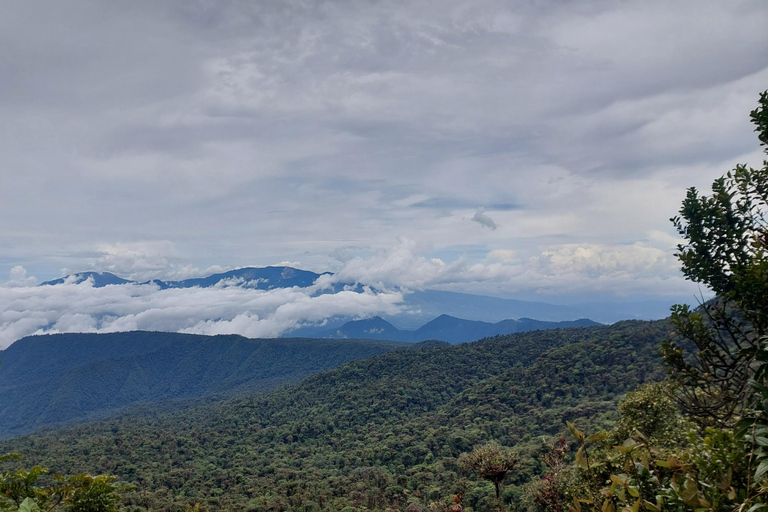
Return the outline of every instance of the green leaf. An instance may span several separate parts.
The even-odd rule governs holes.
[[[644,507],[654,512],[660,512],[660,508],[655,504],[646,500],[643,500]]]
[[[697,497],[699,491],[695,480],[689,478],[686,480],[684,488],[682,493],[680,493],[681,498],[686,505],[693,506],[697,506],[699,503]]]
[[[768,471],[768,459],[766,459],[761,462],[760,463],[757,468],[754,475],[754,480],[757,481],[761,480]]]
[[[614,484],[619,485],[626,485],[627,481],[627,478],[621,478],[620,476],[614,475],[610,475],[610,479]]]
[[[585,447],[583,444],[576,453],[575,458],[575,463],[576,467],[583,469],[588,469],[588,465],[585,457],[584,456]]]
[[[604,433],[597,433],[591,435],[586,438],[586,442],[593,443],[599,440],[604,437]]]
[[[566,423],[567,427],[573,436],[578,440],[584,440],[585,435],[584,434],[584,433],[577,429],[570,421],[566,421]]]
[[[35,501],[28,497],[24,499],[24,500],[19,507],[18,512],[39,512],[41,510]]]

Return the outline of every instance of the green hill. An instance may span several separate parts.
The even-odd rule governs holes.
[[[463,345],[390,352],[308,377],[299,384],[265,395],[251,395],[178,412],[136,414],[0,443],[0,452],[22,452],[29,464],[43,464],[60,473],[99,472],[114,474],[138,487],[128,498],[129,510],[185,510],[188,504],[197,503],[210,510],[341,510],[345,507],[403,510],[409,502],[426,503],[451,495],[457,482],[456,456],[478,444],[493,439],[526,455],[505,498],[515,501],[525,480],[539,473],[540,436],[561,434],[566,419],[585,425],[608,421],[620,396],[643,382],[663,378],[657,345],[669,332],[669,323],[632,321],[605,326],[531,332],[493,338]],[[477,510],[482,510],[487,490],[480,489],[466,499]]]
[[[210,336],[138,331],[106,334],[65,334],[27,337],[16,342],[0,354],[0,439],[31,432],[38,428],[62,423],[84,421],[108,414],[128,405],[178,399],[193,399],[231,391],[269,391],[286,384],[293,383],[310,374],[335,367],[355,359],[364,358],[411,346],[404,343],[364,340],[266,339],[250,339],[235,335]]]

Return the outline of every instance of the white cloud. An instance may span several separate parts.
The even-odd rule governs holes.
[[[22,269],[16,269],[17,287],[0,287],[0,348],[25,335],[64,332],[109,332],[129,330],[175,331],[206,334],[237,333],[252,337],[277,337],[308,323],[315,324],[336,316],[363,318],[375,315],[395,315],[401,312],[407,290],[438,289],[491,293],[525,292],[532,296],[582,293],[586,290],[605,296],[662,294],[679,295],[690,292],[691,288],[678,274],[676,262],[668,245],[676,240],[663,233],[650,233],[647,242],[623,245],[565,244],[550,247],[528,258],[510,250],[500,249],[489,252],[485,261],[471,264],[462,256],[448,262],[430,255],[433,247],[405,237],[367,257],[349,258],[338,274],[321,276],[313,287],[265,290],[238,287],[231,282],[209,288],[161,289],[150,285],[125,285],[94,288],[91,280],[76,284],[71,280],[56,286],[18,286],[18,279],[28,279]],[[362,282],[362,290],[348,287],[336,293],[328,293],[332,284]]]
[[[678,265],[677,259],[667,251],[638,242],[634,244],[608,247],[596,245],[576,244],[569,244],[545,251],[535,260],[543,271],[557,275],[565,273],[583,273],[589,275],[601,275],[615,273],[625,273],[638,277],[649,274],[663,276],[667,276],[676,273]]]
[[[31,276],[27,278],[27,271],[23,266],[17,265],[12,268],[9,273],[9,280],[3,285],[6,287],[15,287],[34,286],[37,282],[36,278]]]
[[[693,289],[678,272],[679,265],[673,254],[673,244],[678,240],[667,235],[651,233],[652,242],[617,245],[593,244],[569,244],[553,245],[526,257],[510,250],[498,249],[487,253],[487,261],[470,264],[464,256],[447,263],[441,259],[427,257],[430,248],[404,236],[391,246],[380,250],[370,257],[352,259],[334,276],[326,279],[339,282],[359,281],[381,289],[396,287],[408,289],[427,289],[431,288],[494,294],[528,293],[529,297],[539,294],[554,296],[572,294],[581,292],[605,296],[646,295],[685,295]]]
[[[495,249],[488,253],[488,259],[493,260],[498,260],[504,263],[512,263],[517,260],[516,251],[508,249]]]
[[[218,264],[201,269],[189,264],[184,264],[175,245],[170,241],[166,240],[154,241],[149,241],[110,243],[97,244],[96,252],[98,256],[88,263],[85,269],[98,272],[109,272],[123,278],[138,281],[147,281],[152,279],[181,280],[224,272],[229,269]],[[84,270],[80,268],[69,269],[64,268],[62,274],[70,274]]]
[[[135,278],[141,276],[151,275],[153,272],[166,271],[174,259],[178,258],[178,253],[172,242],[165,240],[163,241],[151,241],[131,243],[101,244],[97,249],[102,255],[92,264],[93,268]]]
[[[361,292],[343,291],[338,293],[315,295],[316,289],[277,289],[265,291],[235,287],[192,288],[162,290],[150,285],[118,285],[94,288],[89,280],[79,284],[67,283],[54,286],[14,288],[0,288],[0,348],[26,335],[65,332],[110,332],[130,330],[152,330],[190,332],[209,334],[237,333],[252,337],[273,337],[284,334],[306,322],[319,322],[326,318],[342,315],[365,317],[381,314],[396,314],[403,296],[397,292],[376,293],[367,288]]]
[[[585,295],[612,282],[626,289],[668,292],[669,278],[651,279],[652,269],[668,267],[640,244],[662,248],[648,233],[666,232],[687,186],[706,184],[745,155],[763,160],[747,116],[768,78],[768,36],[762,26],[768,6],[761,0],[523,2],[475,1],[354,2],[350,1],[262,2],[99,2],[72,0],[66,3],[15,2],[2,10],[0,69],[11,69],[0,83],[0,159],[3,163],[3,186],[0,190],[0,265],[7,270],[18,264],[47,281],[59,270],[104,270],[135,279],[192,277],[240,266],[300,260],[306,269],[342,271],[376,280],[508,293],[529,289],[577,289],[582,282]],[[406,256],[395,249],[377,251],[399,235],[434,246]],[[612,259],[618,255],[634,261],[626,269]],[[516,260],[489,252],[514,250]]]
[[[484,213],[484,208],[480,207],[475,213],[471,220],[478,223],[483,226],[495,230],[497,229],[497,225],[492,218]]]

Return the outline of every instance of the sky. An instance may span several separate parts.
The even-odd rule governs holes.
[[[51,328],[64,313],[44,301],[70,304],[69,314],[97,315],[77,310],[93,291],[43,293],[33,285],[74,272],[95,269],[134,279],[195,277],[237,267],[285,264],[318,272],[330,271],[384,289],[441,289],[559,303],[632,297],[693,297],[700,289],[682,278],[674,253],[679,240],[669,220],[677,212],[688,186],[703,188],[740,162],[759,167],[764,157],[747,115],[768,85],[768,5],[763,0],[489,1],[290,1],[185,0],[114,2],[5,1],[0,18],[0,305],[0,333]],[[51,314],[23,330],[18,327],[41,310]],[[169,308],[191,299],[168,297]],[[184,329],[211,320],[197,316]],[[274,319],[277,306],[257,315]]]

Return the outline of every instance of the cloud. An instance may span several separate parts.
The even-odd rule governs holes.
[[[133,330],[151,330],[188,332],[206,334],[237,333],[251,337],[274,337],[285,334],[302,325],[316,323],[335,316],[367,317],[382,314],[397,314],[403,294],[396,292],[375,292],[367,288],[360,291],[343,291],[332,294],[316,294],[317,289],[277,289],[265,291],[235,287],[194,288],[161,290],[153,285],[118,285],[95,288],[90,280],[79,284],[69,282],[55,286],[12,288],[0,288],[0,348],[26,335],[66,332],[109,332]]]
[[[498,226],[489,216],[484,213],[484,210],[481,206],[475,213],[471,220],[478,223],[483,226],[491,229],[496,230]]]
[[[35,286],[37,282],[36,278],[31,276],[27,278],[27,271],[23,266],[17,265],[12,268],[9,273],[9,280],[3,285],[6,287],[16,287]]]
[[[171,241],[165,240],[159,241],[149,241],[110,243],[104,243],[97,246],[96,252],[98,256],[87,265],[88,270],[100,272],[109,272],[124,278],[137,281],[148,281],[152,279],[181,280],[196,277],[201,277],[225,271],[229,269],[218,265],[202,269],[183,263],[175,246]],[[71,274],[84,269],[63,269],[63,274]]]
[[[552,250],[544,251],[536,260],[544,271],[557,274],[569,272],[576,272],[599,275],[607,273],[624,272],[637,276],[649,273],[665,275],[677,271],[678,261],[669,252],[638,242],[630,245],[608,247],[596,245],[574,244],[568,244]]]
[[[675,240],[662,233],[651,233],[649,241],[623,245],[577,244],[554,245],[530,257],[505,249],[490,250],[484,262],[470,263],[464,255],[448,262],[430,255],[433,247],[403,236],[388,247],[373,251],[370,255],[350,257],[336,275],[322,275],[312,287],[265,290],[241,288],[232,282],[209,288],[161,289],[152,285],[117,285],[95,288],[90,280],[77,284],[72,280],[53,286],[31,286],[35,278],[28,278],[23,268],[13,269],[15,278],[0,289],[0,348],[26,335],[66,332],[108,332],[132,330],[174,331],[204,334],[235,333],[251,337],[275,337],[285,335],[302,326],[319,324],[330,318],[342,316],[357,318],[404,313],[404,301],[409,291],[429,289],[455,290],[494,294],[527,293],[529,298],[589,292],[601,296],[664,294],[679,296],[693,291],[678,273],[676,261],[667,246]],[[347,287],[332,294],[330,288],[335,284],[361,283],[363,287]]]
[[[403,236],[389,247],[378,250],[368,258],[359,257],[349,260],[336,275],[324,277],[330,282],[363,282],[377,289],[438,289],[493,294],[526,294],[528,300],[538,295],[554,297],[581,293],[604,297],[633,295],[686,295],[695,289],[680,275],[672,247],[676,239],[663,234],[652,233],[652,241],[613,245],[597,244],[565,244],[553,245],[530,255],[525,255],[509,249],[496,249],[487,253],[486,262],[472,263],[463,255],[450,262],[426,256],[433,248]]]
[[[516,253],[514,250],[506,249],[495,249],[488,253],[488,259],[493,260],[498,260],[505,263],[514,263],[517,259]]]
[[[0,195],[0,267],[7,269],[20,265],[43,280],[59,277],[58,270],[105,270],[136,279],[197,277],[213,270],[300,260],[305,268],[353,271],[379,278],[391,272],[364,263],[388,259],[376,252],[398,236],[432,243],[432,248],[405,259],[432,277],[396,280],[510,294],[522,288],[556,290],[555,275],[567,280],[568,290],[583,282],[585,295],[596,285],[589,272],[624,285],[605,252],[647,241],[649,231],[667,231],[688,185],[705,185],[741,160],[763,161],[747,116],[768,79],[765,1],[754,0],[526,2],[476,1],[354,2],[349,0],[186,2],[100,2],[75,0],[65,3],[16,2],[3,9],[0,96],[0,156],[5,170]],[[515,250],[516,260],[485,258],[496,250]],[[567,246],[600,252],[600,257],[568,253]],[[669,291],[663,277],[657,293]]]
[[[102,255],[92,264],[92,268],[132,277],[144,276],[159,271],[166,271],[174,259],[178,258],[178,253],[172,242],[166,240],[162,241],[151,241],[131,243],[101,244],[97,249]]]

